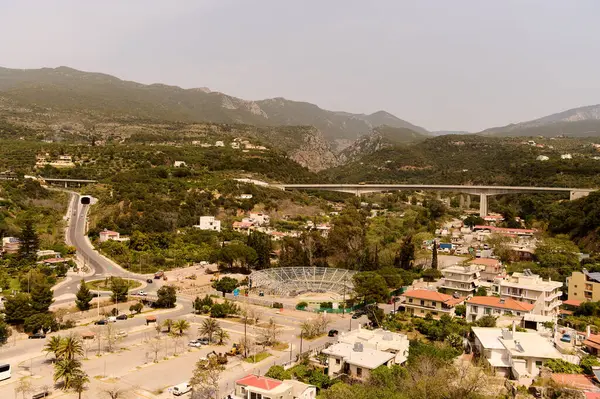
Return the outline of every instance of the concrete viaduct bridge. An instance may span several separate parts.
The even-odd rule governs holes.
[[[80,179],[55,178],[38,177],[37,176],[37,180],[45,182],[48,184],[64,186],[64,188],[68,188],[69,186],[74,187],[80,187],[83,185],[98,183],[96,180]]]
[[[521,193],[568,192],[570,196],[570,200],[574,200],[586,196],[597,189],[577,188],[543,187],[493,186],[461,185],[438,185],[416,184],[274,184],[270,187],[286,190],[313,190],[332,191],[350,193],[359,196],[363,194],[378,192],[400,191],[404,190],[417,191],[423,190],[432,191],[447,191],[480,196],[480,216],[485,217],[488,213],[488,197],[495,195]]]

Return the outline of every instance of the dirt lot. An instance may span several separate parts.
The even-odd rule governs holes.
[[[215,278],[216,274],[207,274],[207,270],[217,271],[217,265],[210,265],[202,266],[196,265],[190,267],[172,270],[165,272],[168,283],[176,286],[181,293],[194,296],[205,294],[214,290],[211,286],[211,279]],[[246,276],[242,274],[227,274],[228,277],[234,278],[239,281],[243,280]],[[223,277],[222,273],[220,276]]]

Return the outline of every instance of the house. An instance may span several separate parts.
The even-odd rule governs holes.
[[[479,265],[454,265],[441,270],[443,277],[441,281],[441,287],[448,293],[457,293],[462,296],[467,296],[474,293],[479,283]]]
[[[477,265],[480,269],[480,280],[492,282],[497,278],[503,276],[504,272],[504,268],[502,264],[499,260],[491,258],[477,258],[469,262],[470,265]]]
[[[470,322],[478,320],[486,315],[490,315],[496,317],[503,315],[511,315],[522,316],[533,311],[535,305],[528,303],[518,301],[511,298],[504,298],[489,296],[475,296],[465,301],[466,309],[466,320]]]
[[[215,147],[223,147],[225,146],[223,141],[216,141],[215,143]]]
[[[241,232],[247,232],[249,235],[249,230],[254,226],[254,222],[244,221],[240,221],[242,222],[235,221],[237,222],[233,222],[232,228],[234,231]]]
[[[514,322],[512,329],[498,328],[472,327],[474,339],[474,350],[481,354],[482,358],[486,359],[497,375],[515,379],[526,378],[534,378],[539,375],[541,368],[548,359],[563,359],[562,355],[555,347],[551,340],[535,332],[516,332],[516,327]]]
[[[584,339],[583,345],[586,346],[588,352],[593,355],[598,356],[600,353],[600,335],[598,334],[589,334],[585,340]]]
[[[253,195],[251,194],[241,194],[235,198],[243,200],[248,199],[252,199],[253,197]]]
[[[220,232],[221,230],[221,223],[220,221],[215,219],[215,217],[211,216],[201,216],[199,220],[199,224],[197,225],[192,226],[194,227],[203,230],[215,231]]]
[[[581,271],[573,271],[571,276],[567,278],[568,294],[568,300],[587,301],[600,301],[600,272],[588,272],[586,268]]]
[[[340,333],[337,339],[338,343],[344,343],[353,345],[360,342],[364,348],[378,350],[395,354],[394,364],[402,364],[408,359],[409,345],[409,341],[407,336],[403,334],[386,331],[382,329],[368,330],[364,329],[360,328],[350,331]]]
[[[249,218],[248,216],[247,221],[250,221],[254,223],[259,226],[268,225],[270,222],[270,218],[267,214],[261,213],[250,213]]]
[[[465,298],[443,294],[436,291],[432,291],[423,289],[418,289],[405,292],[402,296],[405,299],[403,304],[407,312],[413,316],[425,317],[428,312],[436,319],[445,314],[452,316],[454,316],[455,306],[463,303]]]
[[[282,381],[266,377],[251,374],[235,382],[235,388],[234,397],[241,399],[312,399],[316,398],[316,386],[305,384],[299,381],[288,380]]]
[[[359,341],[353,344],[343,343],[336,343],[323,350],[322,353],[328,357],[328,376],[335,377],[339,375],[344,374],[356,379],[365,380],[369,378],[370,372],[378,367],[383,366],[389,367],[393,365],[396,355],[393,353],[367,348]]]
[[[561,159],[565,160],[566,159],[572,159],[572,155],[567,153],[568,154],[563,154],[561,155]]]
[[[231,142],[230,145],[232,149],[240,149],[240,144],[237,142]]]
[[[510,228],[505,228],[492,226],[482,225],[476,225],[473,227],[473,231],[485,232],[493,234],[497,234],[509,236],[528,237],[532,237],[537,230],[532,229]]]
[[[61,256],[60,252],[59,252],[52,250],[38,250],[36,253],[37,258],[49,257],[56,258],[60,258]]]
[[[503,298],[512,298],[517,300],[535,305],[534,309],[532,313],[544,316],[557,316],[561,302],[560,298],[562,294],[561,288],[563,283],[555,281],[542,279],[539,275],[533,274],[528,268],[522,272],[516,272],[505,278],[496,279],[492,285],[492,293]]]
[[[2,251],[7,254],[13,254],[17,253],[20,247],[20,241],[18,238],[14,237],[3,237],[2,240]]]
[[[187,166],[185,162],[183,161],[174,161],[174,167],[185,167]]]
[[[109,240],[119,241],[120,239],[120,233],[116,232],[105,229],[99,233],[99,242],[101,243],[105,242]]]
[[[549,157],[544,155],[540,155],[535,159],[538,161],[548,161],[549,159]]]

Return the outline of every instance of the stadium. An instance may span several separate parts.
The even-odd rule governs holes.
[[[250,284],[252,291],[261,291],[267,294],[285,297],[296,297],[314,293],[322,293],[333,294],[340,297],[353,291],[353,282],[352,277],[356,272],[351,270],[321,267],[285,267],[281,268],[272,268],[253,272],[249,277]]]

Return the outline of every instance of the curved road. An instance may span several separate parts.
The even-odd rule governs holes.
[[[87,237],[86,233],[87,215],[90,205],[82,205],[80,200],[81,196],[77,193],[73,192],[69,192],[70,196],[70,203],[68,209],[68,226],[66,234],[67,243],[68,243],[76,248],[78,258],[84,262],[87,266],[94,270],[93,274],[84,278],[85,281],[95,280],[113,276],[132,279],[140,281],[145,285],[148,278],[152,278],[154,276],[134,273],[122,268],[112,261],[103,256],[96,251]],[[55,304],[59,304],[73,301],[81,279],[76,277],[70,276],[68,280],[54,289]],[[183,305],[183,309],[170,311],[169,313],[171,318],[191,312],[191,301],[184,298],[178,297],[178,302]],[[148,285],[146,289],[150,294],[155,293],[157,289],[163,285],[163,280],[153,280],[153,283]]]

